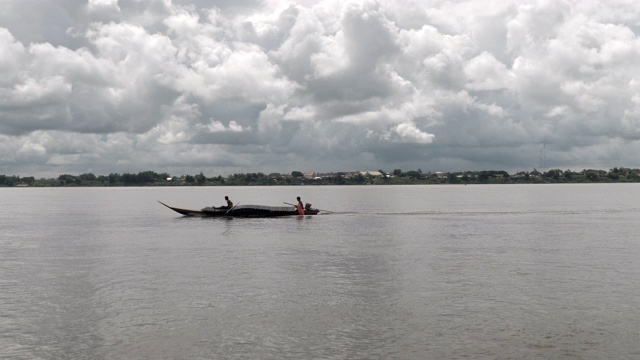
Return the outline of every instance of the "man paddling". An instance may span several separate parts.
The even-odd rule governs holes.
[[[297,197],[297,199],[298,203],[297,203],[296,207],[298,211],[299,215],[305,215],[303,204],[300,197]]]
[[[221,206],[220,209],[231,209],[233,207],[233,203],[229,198],[228,196],[225,196],[225,198],[227,205],[225,206]]]

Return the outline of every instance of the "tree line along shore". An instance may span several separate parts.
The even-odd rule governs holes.
[[[143,171],[136,174],[130,173],[112,173],[108,175],[96,175],[89,173],[77,175],[63,174],[55,178],[36,178],[32,176],[21,177],[16,175],[0,175],[0,187],[42,187],[103,186],[240,186],[285,185],[396,185],[419,184],[499,184],[538,183],[605,183],[640,182],[640,169],[616,168],[607,171],[603,170],[588,169],[577,171],[554,169],[546,171],[524,171],[511,174],[505,171],[429,172],[425,173],[420,170],[403,171],[398,168],[389,173],[382,170],[372,171],[317,173],[305,173],[293,170],[290,174],[270,173],[238,173],[224,177],[220,176],[209,177],[203,174],[173,176],[167,173],[157,173],[153,171]]]

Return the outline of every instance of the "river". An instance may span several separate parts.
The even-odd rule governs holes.
[[[336,186],[252,187],[40,188],[0,188],[0,358],[23,359],[520,359],[525,358],[640,359],[640,184],[540,184],[526,185]],[[257,219],[184,218],[156,202],[192,209],[223,204],[226,194],[237,204],[281,205],[298,197],[325,211],[315,216]]]

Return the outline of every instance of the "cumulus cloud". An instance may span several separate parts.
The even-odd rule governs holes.
[[[408,122],[410,123],[403,123],[399,124],[393,128],[394,133],[398,136],[400,141],[412,142],[424,144],[428,144],[433,143],[434,135],[421,131],[415,124]]]
[[[93,172],[100,173],[152,170],[180,173],[204,172],[212,175],[238,172],[307,170],[336,171],[374,168],[401,168],[427,171],[483,169],[531,170],[542,144],[546,144],[546,166],[564,168],[640,166],[630,154],[640,146],[640,43],[639,36],[640,12],[634,1],[590,2],[530,0],[494,2],[491,7],[475,1],[324,1],[77,0],[7,0],[0,18],[0,173],[38,175]]]

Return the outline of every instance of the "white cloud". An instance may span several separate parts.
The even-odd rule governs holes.
[[[486,52],[482,52],[481,54],[469,60],[464,68],[464,72],[467,78],[467,88],[471,90],[495,90],[508,89],[514,78],[513,74],[509,72],[505,65],[497,60],[494,56]]]
[[[399,124],[393,129],[399,137],[400,141],[405,142],[413,142],[421,144],[428,144],[432,143],[434,139],[434,135],[424,132],[417,128],[415,124],[409,122]]]
[[[215,133],[220,132],[233,132],[237,133],[247,131],[251,131],[251,127],[244,128],[236,123],[235,121],[232,121],[226,126],[222,123],[218,121],[212,121],[211,123],[205,126],[201,126],[200,129]]]
[[[104,12],[113,12],[111,11],[119,12],[120,8],[118,5],[118,0],[88,0],[88,8],[89,12],[97,13]]]
[[[39,155],[43,155],[46,153],[46,149],[40,144],[34,143],[27,141],[22,146],[18,152],[18,154],[23,155],[33,155],[37,156]]]
[[[637,75],[640,71],[640,11],[634,1],[586,2],[534,0],[493,2],[491,6],[475,1],[439,2],[433,1],[373,2],[250,0],[209,2],[197,0],[76,1],[38,0],[23,2],[8,0],[0,17],[0,172],[84,172],[89,168],[102,173],[144,170],[155,164],[158,171],[193,172],[193,167],[219,173],[300,169],[335,171],[358,168],[418,168],[469,166],[476,161],[487,167],[520,170],[530,167],[529,159],[543,140],[561,168],[580,166],[640,166],[627,152],[637,149],[640,132],[640,105]],[[605,163],[624,158],[621,164]]]

